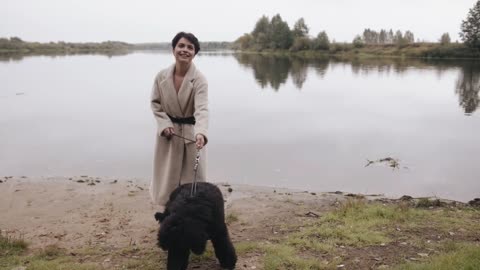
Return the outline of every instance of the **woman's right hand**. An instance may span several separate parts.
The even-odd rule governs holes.
[[[167,127],[169,128],[165,128],[162,133],[162,136],[166,137],[167,139],[171,139],[173,135],[174,133],[175,135],[174,128],[172,127]]]

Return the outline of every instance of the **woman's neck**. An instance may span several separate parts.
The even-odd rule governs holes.
[[[188,64],[176,63],[175,68],[175,75],[179,76],[184,77],[191,65],[191,63]]]

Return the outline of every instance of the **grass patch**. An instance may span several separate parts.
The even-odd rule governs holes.
[[[96,270],[101,268],[92,263],[86,264],[79,263],[74,261],[73,258],[64,256],[58,257],[54,259],[47,259],[37,256],[19,256],[16,255],[12,256],[1,257],[0,262],[0,270],[10,270],[20,266],[26,267],[26,270]]]
[[[239,220],[238,216],[234,213],[228,213],[225,218],[225,221],[227,225],[230,225],[238,221],[239,221]]]
[[[237,255],[241,255],[246,254],[250,252],[259,252],[261,249],[261,247],[259,243],[257,242],[238,242],[240,243],[235,243],[235,248]]]
[[[49,245],[42,249],[37,255],[38,258],[48,260],[52,260],[61,256],[63,256],[65,255],[65,251],[66,250],[62,249],[56,245]]]
[[[398,270],[439,270],[462,269],[480,269],[480,246],[476,245],[454,245],[449,247],[449,248],[454,250],[444,254],[436,256],[429,258],[427,262],[423,263],[410,263],[397,266],[393,269]]]
[[[4,235],[0,233],[0,257],[9,255],[13,255],[22,253],[23,251],[27,249],[28,245],[22,238],[19,238],[7,235]]]
[[[293,247],[285,245],[278,245],[270,244],[263,247],[266,254],[264,260],[264,269],[267,270],[297,269],[309,269],[314,270],[319,269],[336,269],[336,262],[330,263],[325,261],[321,261],[316,258],[302,258]]]
[[[323,216],[321,219],[303,227],[300,232],[289,235],[287,243],[298,248],[307,249],[324,253],[329,253],[335,250],[339,246],[346,246],[361,247],[386,243],[392,241],[388,235],[389,230],[383,230],[378,228],[387,227],[391,227],[391,224],[404,222],[409,219],[418,214],[408,208],[392,206],[385,206],[378,204],[368,204],[363,200],[352,199],[345,202],[336,210]]]

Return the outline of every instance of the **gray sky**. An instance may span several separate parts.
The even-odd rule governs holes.
[[[352,41],[356,34],[361,34],[365,28],[378,29],[411,30],[418,40],[437,41],[443,33],[448,32],[453,40],[459,39],[458,34],[461,22],[477,0],[263,0],[222,1],[218,0],[185,0],[181,1],[171,0],[51,0],[0,0],[0,37],[17,36],[28,41],[66,41],[77,42],[114,40],[130,42],[157,42],[170,41],[174,34],[181,30],[193,32],[201,41],[233,41],[244,33],[251,32],[257,20],[263,15],[271,17],[279,13],[291,28],[295,21],[302,16],[310,29],[310,35],[315,36],[321,31],[325,30],[331,39],[338,41]]]

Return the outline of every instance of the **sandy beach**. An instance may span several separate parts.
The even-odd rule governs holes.
[[[163,265],[166,254],[156,246],[156,235],[159,226],[152,216],[157,210],[155,205],[151,203],[148,192],[148,182],[143,179],[102,178],[86,176],[30,178],[24,177],[3,177],[0,186],[0,229],[3,235],[25,240],[29,244],[28,252],[33,254],[50,246],[54,246],[63,250],[77,262],[93,263],[101,269],[125,269],[126,260],[134,259],[141,260],[143,256],[150,256]],[[307,224],[338,207],[342,202],[356,196],[352,194],[332,193],[318,193],[314,191],[281,189],[217,183],[224,195],[226,203],[226,212],[231,237],[234,243],[274,243],[290,233],[299,231],[303,224]],[[369,269],[395,262],[395,254],[399,248],[409,257],[415,257],[417,253],[421,253],[417,247],[410,249],[404,247],[404,240],[395,242],[393,246],[381,252],[376,247],[361,251],[349,257],[344,248],[339,256],[320,258],[329,266],[332,262],[336,265],[355,264],[362,269]],[[264,256],[261,252],[248,252],[240,257],[236,269],[261,269]],[[196,269],[219,269],[214,257],[206,260],[192,263]],[[480,241],[480,235],[466,231],[462,233],[451,233],[450,238],[460,237],[467,238],[471,241]],[[372,195],[369,199],[388,199]],[[378,260],[379,256],[385,256],[381,264]],[[477,212],[473,219],[479,220],[480,216]],[[342,261],[337,259],[341,255],[346,257]],[[142,267],[126,267],[130,269],[142,269]]]
[[[162,251],[156,246],[156,236],[158,225],[153,216],[157,210],[155,205],[151,203],[148,191],[148,181],[140,179],[101,178],[86,176],[52,177],[46,178],[4,177],[0,186],[0,228],[3,234],[22,238],[28,242],[31,249],[42,249],[52,244],[68,250],[77,250],[91,247],[117,249],[127,248],[133,246],[143,249]],[[217,183],[225,197],[227,215],[233,213],[241,217],[241,224],[233,224],[230,228],[232,241],[258,240],[265,239],[284,223],[292,218],[305,216],[311,209],[328,209],[336,200],[340,200],[344,196],[333,194],[318,195],[305,191],[236,185]],[[240,258],[239,265],[251,265]],[[302,201],[302,208],[297,204]]]

